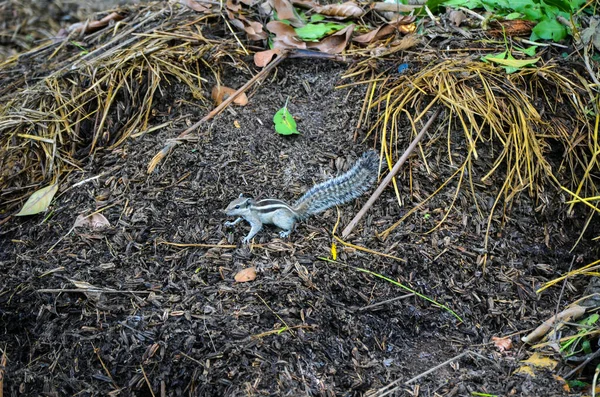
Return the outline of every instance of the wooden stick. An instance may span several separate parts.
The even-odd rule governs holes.
[[[154,169],[158,164],[170,151],[177,143],[177,139],[182,139],[201,125],[221,113],[229,104],[261,78],[265,76],[288,56],[289,52],[283,52],[283,53],[252,78],[234,93],[230,96],[203,118],[181,133],[179,135],[176,139],[169,141],[161,151],[155,155],[149,164],[147,172],[148,174],[152,173]]]
[[[347,238],[357,224],[371,207],[394,177],[399,171],[401,167],[416,147],[419,142],[430,127],[434,120],[437,118],[441,111],[441,106],[434,113],[427,122],[394,166],[390,172],[382,182],[366,203],[348,225],[342,232],[342,238]]]

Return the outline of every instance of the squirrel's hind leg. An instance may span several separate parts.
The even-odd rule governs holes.
[[[292,231],[295,224],[296,220],[293,213],[289,211],[284,209],[280,209],[274,214],[272,218],[272,222],[274,225],[283,230],[278,234],[283,238],[288,237]]]

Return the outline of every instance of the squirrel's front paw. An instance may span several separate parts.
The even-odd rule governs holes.
[[[227,222],[224,222],[224,226],[226,227],[230,227],[234,226],[234,222],[229,221],[225,221]]]
[[[250,239],[247,237],[243,237],[241,241],[243,245],[248,245],[250,243]]]

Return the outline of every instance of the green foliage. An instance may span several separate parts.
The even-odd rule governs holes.
[[[430,9],[437,11],[440,7],[464,7],[470,9],[482,8],[496,17],[510,20],[521,19],[538,22],[532,32],[530,39],[535,40],[539,39],[550,40],[557,42],[562,40],[567,37],[570,33],[564,25],[557,21],[557,17],[562,17],[571,21],[571,15],[575,14],[582,7],[586,7],[586,0],[474,0],[428,0],[427,5]]]
[[[322,38],[342,29],[346,26],[345,25],[332,22],[325,23],[309,23],[302,27],[295,28],[298,37],[304,41],[317,41]]]
[[[287,108],[287,102],[286,105],[274,114],[273,121],[275,125],[275,129],[278,133],[282,135],[286,135],[299,134],[297,127],[296,122],[291,114]]]
[[[498,64],[503,66],[508,74],[513,73],[526,66],[532,65],[538,62],[540,58],[539,57],[531,59],[515,59],[510,51],[507,50],[499,54],[489,54],[481,58],[485,62],[490,62]]]

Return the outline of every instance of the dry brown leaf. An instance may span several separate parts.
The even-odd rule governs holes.
[[[85,216],[80,214],[76,219],[73,228],[81,227],[85,227],[91,229],[101,229],[106,227],[110,227],[110,223],[105,216],[99,213],[95,213],[90,216]]]
[[[340,4],[333,4],[322,6],[318,6],[313,8],[314,11],[320,14],[329,16],[329,17],[337,19],[341,19],[358,18],[364,14],[364,10],[355,3],[350,1]]]
[[[281,53],[281,49],[273,49],[271,50],[267,50],[255,53],[254,56],[254,61],[256,66],[260,67],[264,67],[270,63],[273,57],[273,56],[278,55],[277,56]]]
[[[180,0],[180,3],[186,6],[195,11],[200,12],[209,12],[210,8],[194,0]]]
[[[66,29],[70,32],[79,32],[90,33],[98,30],[108,25],[112,21],[121,21],[124,17],[117,13],[113,12],[100,20],[94,21],[90,21],[75,23]]]
[[[286,49],[293,48],[306,49],[306,43],[299,39],[294,29],[290,26],[282,22],[278,21],[271,21],[266,26],[268,30],[276,35],[275,39],[273,41],[273,49]]]
[[[236,0],[227,0],[226,2],[226,6],[228,10],[235,12],[239,11],[242,7],[240,3]]]
[[[399,18],[395,21],[391,23],[381,26],[365,34],[356,37],[352,40],[355,42],[366,44],[382,39],[398,31],[404,34],[411,33],[415,27],[413,23],[415,18],[411,16],[405,16]]]
[[[257,276],[256,269],[255,267],[251,267],[242,270],[235,275],[234,277],[235,281],[240,283],[245,282],[247,282],[255,280]]]
[[[230,23],[234,26],[246,32],[250,40],[262,40],[268,37],[267,33],[263,29],[263,25],[257,22],[249,20],[242,15],[241,14],[235,15],[229,11],[227,12],[229,19]]]
[[[310,9],[319,6],[319,3],[313,0],[291,0],[292,4],[299,7]]]
[[[66,29],[70,32],[79,32],[90,33],[98,30],[108,25],[112,21],[120,21],[124,17],[115,12],[113,12],[100,20],[94,21],[90,21],[75,23]]]
[[[461,23],[467,19],[466,15],[461,11],[457,10],[451,10],[450,12],[449,10],[448,18],[451,23],[458,27],[462,24]]]
[[[537,22],[522,20],[506,20],[504,21],[490,21],[489,28],[487,31],[491,35],[499,37],[508,36],[526,36],[530,35],[532,30],[536,23]]]
[[[350,39],[354,29],[354,25],[352,24],[345,28],[331,35],[324,38],[318,42],[307,43],[307,47],[313,49],[317,49],[324,53],[333,54],[338,54],[344,51]]]
[[[500,352],[503,352],[511,349],[512,347],[512,342],[510,338],[505,338],[497,337],[493,336],[491,339]]]
[[[271,0],[271,4],[277,13],[277,18],[280,20],[288,20],[296,23],[300,22],[297,17],[292,4],[287,0]]]
[[[219,105],[230,96],[234,94],[237,90],[224,86],[217,85],[212,88],[211,97],[215,102],[217,106]],[[245,93],[242,93],[236,97],[232,102],[240,106],[244,106],[248,103],[248,99]]]
[[[371,5],[372,10],[383,12],[410,12],[418,8],[423,7],[420,5],[409,5],[399,4],[395,2],[393,3],[380,2],[376,2]]]

